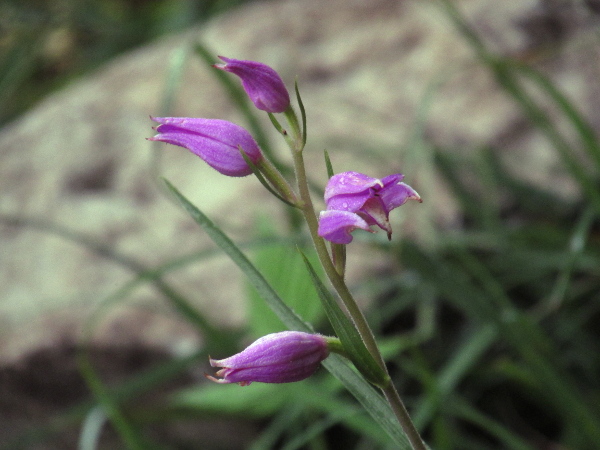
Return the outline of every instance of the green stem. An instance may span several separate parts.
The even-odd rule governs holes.
[[[349,356],[341,342],[337,337],[325,337],[325,338],[327,342],[327,347],[330,352],[339,354],[340,355],[348,359],[349,359]]]
[[[384,362],[381,356],[373,334],[363,314],[346,285],[342,277],[338,272],[332,261],[323,238],[318,235],[318,220],[314,210],[308,187],[302,152],[294,150],[293,155],[299,192],[303,204],[301,209],[306,221],[321,264],[323,267],[328,278],[339,295],[362,338],[367,348],[382,368],[386,368]]]
[[[416,450],[427,450],[426,446],[413,423],[393,383],[390,382],[385,388],[381,388],[387,400],[395,414],[409,440],[412,447]]]
[[[301,151],[294,151],[293,154],[299,192],[303,205],[301,209],[308,225],[311,236],[320,261],[330,281],[341,298],[344,305],[370,353],[389,377],[387,369],[378,347],[373,333],[368,324],[364,315],[358,306],[343,279],[334,266],[328,252],[323,238],[318,235],[318,222],[309,192],[303,159]],[[419,435],[394,385],[390,381],[382,390],[401,426],[415,450],[426,450],[426,446]]]
[[[331,244],[332,259],[337,271],[339,275],[343,278],[345,277],[346,257],[346,246],[343,244],[335,244]]]
[[[310,194],[302,152],[304,146],[296,116],[293,111],[285,113],[293,131],[291,148],[301,204],[301,209],[306,221],[321,264],[334,288],[340,297],[350,317],[364,342],[366,347],[376,361],[389,377],[387,369],[378,347],[373,333],[367,322],[365,317],[349,290],[344,281],[343,275],[339,273],[332,261],[323,238],[318,235],[318,220],[315,212]],[[381,388],[395,415],[411,444],[414,450],[426,450],[426,446],[419,435],[398,393],[393,384],[390,382]]]
[[[279,194],[291,204],[299,207],[300,205],[296,195],[288,182],[267,157],[263,157],[257,164],[257,167],[263,175],[279,193]]]
[[[316,215],[310,194],[302,152],[304,148],[305,140],[296,115],[291,105],[284,113],[289,124],[291,133],[286,136],[286,140],[292,152],[295,173],[301,202],[299,206],[307,223],[311,237],[321,264],[334,288],[340,297],[350,317],[369,352],[390,380],[386,365],[377,345],[374,335],[366,319],[345,283],[344,278],[344,270],[334,264],[323,238],[318,235],[318,219]],[[410,442],[414,450],[428,450],[416,429],[393,383],[389,381],[384,385],[380,387],[393,412]]]

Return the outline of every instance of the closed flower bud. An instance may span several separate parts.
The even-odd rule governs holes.
[[[280,113],[285,111],[290,105],[290,99],[289,94],[280,76],[275,70],[268,66],[258,62],[232,59],[220,56],[219,57],[226,64],[215,64],[214,67],[234,74],[240,77],[244,89],[251,100],[258,109],[272,113]]]
[[[151,117],[160,124],[154,129],[159,133],[148,140],[168,143],[186,148],[201,158],[212,167],[224,175],[235,177],[241,177],[251,174],[252,170],[245,161],[240,151],[240,147],[253,163],[258,163],[263,157],[259,147],[248,131],[238,125],[224,120],[196,118],[174,117]]]
[[[275,383],[285,383],[299,381],[309,377],[317,370],[321,362],[329,355],[328,344],[328,338],[321,335],[295,331],[285,331],[267,335],[260,338],[241,352],[228,358],[220,360],[209,359],[211,366],[222,368],[215,374],[221,378],[205,375],[209,379],[221,384],[236,383],[245,386],[252,382]]]

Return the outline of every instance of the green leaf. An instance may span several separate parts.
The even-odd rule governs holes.
[[[107,386],[103,383],[92,364],[86,351],[83,349],[78,352],[78,362],[80,373],[85,380],[89,388],[111,422],[117,432],[128,448],[134,450],[147,448],[150,442],[146,442],[140,429],[134,425],[130,418],[125,415],[121,407],[116,400],[110,393]]]
[[[596,131],[574,104],[566,97],[550,79],[534,68],[513,60],[507,60],[506,63],[512,66],[519,72],[534,82],[545,91],[549,98],[551,98],[562,113],[562,117],[568,120],[579,135],[582,143],[582,147],[595,162],[598,169],[600,169],[600,143],[598,139]]]
[[[334,173],[331,161],[328,153],[327,150],[324,150],[324,155],[326,167],[328,178],[329,178],[333,177]]]
[[[99,447],[99,443],[102,430],[106,424],[107,418],[101,406],[96,406],[91,408],[81,426],[80,435],[78,445],[78,450],[97,450]]]
[[[273,114],[269,112],[268,116],[271,122],[276,129],[280,134],[285,136],[287,133],[286,131],[279,122]]]
[[[196,222],[207,234],[232,260],[245,274],[248,278],[249,282],[269,305],[275,313],[289,329],[300,331],[313,332],[312,328],[308,323],[304,321],[283,302],[277,293],[264,277],[234,243],[206,216],[196,207],[191,203],[168,181],[164,180],[168,189]]]
[[[346,359],[336,354],[332,354],[322,363],[326,369],[343,383],[345,387],[359,402],[370,415],[394,441],[398,449],[412,449],[407,437],[401,428],[389,405],[383,398],[361,375],[351,368]]]
[[[336,422],[343,422],[350,428],[382,445],[390,445],[390,439],[387,434],[382,434],[379,429],[361,409],[344,398],[340,398],[336,395],[339,390],[339,384],[322,378],[315,382],[314,380],[285,384],[272,384],[254,383],[244,388],[234,384],[228,385],[219,385],[212,383],[207,383],[188,389],[184,389],[172,395],[167,410],[179,416],[182,412],[187,416],[225,415],[242,417],[248,419],[274,418],[275,423],[293,411],[294,420],[307,411],[316,411],[324,413]],[[274,435],[259,439],[271,442],[279,437],[287,427],[276,426],[277,429],[269,431]],[[255,444],[250,448],[265,448],[265,446],[260,447]]]
[[[256,252],[253,260],[257,269],[264,275],[266,279],[286,302],[288,306],[304,319],[312,323],[318,322],[322,317],[322,310],[319,302],[313,291],[311,278],[305,269],[304,264],[299,254],[289,250],[289,246],[281,243],[276,243],[259,248]],[[271,333],[287,329],[255,289],[248,289],[249,302],[249,320],[252,334],[255,338]],[[262,236],[273,236],[274,231],[269,224],[264,221],[259,226]],[[313,261],[318,261],[313,251],[310,256]]]
[[[366,347],[354,325],[341,309],[332,295],[321,281],[311,264],[303,253],[301,253],[323,306],[331,324],[342,343],[349,357],[362,374],[372,383],[381,387],[385,386],[389,382],[389,378],[385,372],[378,364],[369,352]]]
[[[447,364],[439,372],[431,388],[431,392],[420,401],[413,417],[414,422],[418,429],[424,429],[434,417],[444,402],[449,401],[450,396],[454,393],[457,385],[466,376],[469,371],[484,354],[494,342],[497,337],[498,331],[494,325],[485,325],[469,333],[459,345]]]
[[[243,149],[239,146],[240,153],[246,163],[250,168],[260,183],[274,196],[281,201],[289,206],[295,207],[295,205],[286,199],[275,190],[264,177],[260,170],[255,163],[251,160]]]
[[[462,251],[458,251],[455,256],[459,258],[459,263],[455,265],[440,262],[439,258],[416,247],[414,243],[404,242],[402,250],[403,258],[423,276],[423,280],[436,285],[442,295],[475,322],[497,325],[503,344],[512,346],[529,366],[541,391],[553,393],[546,398],[558,411],[567,410],[572,425],[576,426],[579,434],[586,437],[589,441],[597,441],[600,437],[600,420],[595,413],[594,409],[568,373],[561,367],[552,363],[552,352],[556,350],[549,338],[535,321],[515,307],[497,281],[478,260]]]
[[[189,412],[199,414],[217,414],[242,416],[248,419],[269,417],[284,406],[293,390],[302,387],[297,384],[277,384],[253,383],[249,386],[241,387],[235,383],[227,385],[212,383],[205,383],[196,387],[178,392],[171,398],[170,407],[181,408]]]
[[[295,91],[297,100],[301,115],[302,123],[302,140],[303,148],[304,148],[307,138],[307,133],[306,114],[305,110],[299,91],[297,80],[295,82]]]
[[[496,438],[501,442],[502,448],[508,448],[516,450],[533,450],[533,447],[527,442],[519,437],[516,433],[512,432],[506,428],[500,423],[482,413],[472,406],[466,401],[455,395],[451,398],[452,406],[452,413],[457,416],[467,421],[480,427]]]

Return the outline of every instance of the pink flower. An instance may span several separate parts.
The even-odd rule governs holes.
[[[209,359],[211,366],[222,368],[215,373],[220,379],[206,374],[207,378],[218,383],[238,383],[242,386],[248,385],[252,382],[275,383],[285,383],[299,381],[309,377],[317,370],[320,364],[329,354],[327,340],[324,336],[295,331],[284,331],[263,336],[241,352],[228,358],[220,360]]]
[[[263,157],[259,147],[248,131],[238,125],[224,120],[180,117],[150,117],[160,124],[154,129],[159,133],[148,140],[164,142],[186,148],[201,158],[212,167],[224,175],[238,177],[249,175],[253,172],[240,153],[240,147],[244,151],[252,162],[258,163]]]
[[[404,175],[398,174],[390,175],[380,180],[357,172],[345,172],[335,175],[329,180],[325,192],[326,211],[321,212],[319,220],[319,235],[336,244],[349,244],[353,239],[351,232],[358,228],[371,232],[370,226],[375,225],[388,232],[388,238],[391,238],[392,231],[389,221],[389,212],[402,205],[411,198],[420,202],[420,197],[416,191],[401,181]]]
[[[290,101],[289,94],[280,76],[275,70],[268,66],[258,62],[232,59],[220,56],[219,57],[226,64],[215,64],[213,67],[232,73],[240,77],[242,81],[242,85],[249,97],[258,109],[273,113],[280,113],[285,111],[290,105]]]

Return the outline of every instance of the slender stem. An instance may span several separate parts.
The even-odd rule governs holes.
[[[277,190],[281,195],[282,197],[295,206],[300,206],[296,195],[287,181],[279,171],[268,158],[264,157],[256,164],[262,173]]]
[[[361,336],[367,348],[381,367],[385,369],[385,365],[380,353],[373,334],[364,316],[342,278],[334,266],[324,241],[318,234],[318,220],[314,210],[308,187],[305,169],[301,151],[294,151],[293,155],[299,192],[303,205],[301,209],[308,225],[309,230],[320,261],[330,281],[340,296],[350,316]]]
[[[340,340],[338,338],[330,337],[325,337],[325,338],[327,342],[327,347],[330,352],[336,353],[346,358],[350,358]]]
[[[349,315],[360,335],[366,347],[376,361],[389,377],[387,368],[378,347],[373,333],[366,319],[345,283],[343,274],[336,267],[333,262],[323,238],[318,235],[318,220],[315,212],[310,194],[302,152],[304,144],[297,118],[293,110],[289,108],[285,113],[292,130],[292,139],[287,140],[291,147],[298,189],[301,201],[301,209],[306,221],[319,259],[330,281],[340,297]],[[397,419],[408,438],[414,450],[428,450],[416,429],[393,383],[391,381],[381,388]]]
[[[414,450],[427,450],[427,447],[419,434],[410,417],[393,383],[389,383],[385,388],[381,388],[387,400],[399,421]]]
[[[301,152],[294,152],[294,163],[300,196],[303,202],[302,211],[307,223],[320,261],[330,281],[340,296],[350,316],[361,336],[367,348],[378,363],[389,376],[387,369],[376,342],[374,335],[367,322],[365,317],[347,287],[343,279],[332,262],[323,239],[318,234],[318,222],[309,192],[303,160]],[[426,447],[415,427],[393,383],[389,382],[386,386],[381,388],[396,417],[407,436],[414,450],[426,450]]]
[[[291,148],[299,194],[302,202],[301,208],[307,224],[320,261],[330,281],[340,296],[350,316],[369,351],[381,367],[387,372],[385,364],[378,347],[373,333],[368,324],[364,315],[344,282],[343,274],[339,273],[330,256],[323,238],[318,235],[318,221],[311,198],[302,152],[304,145],[297,117],[291,107],[284,113],[290,125],[292,133],[292,143]]]
[[[333,263],[339,275],[343,278],[345,277],[346,257],[346,244],[331,244],[331,248],[332,256]]]

